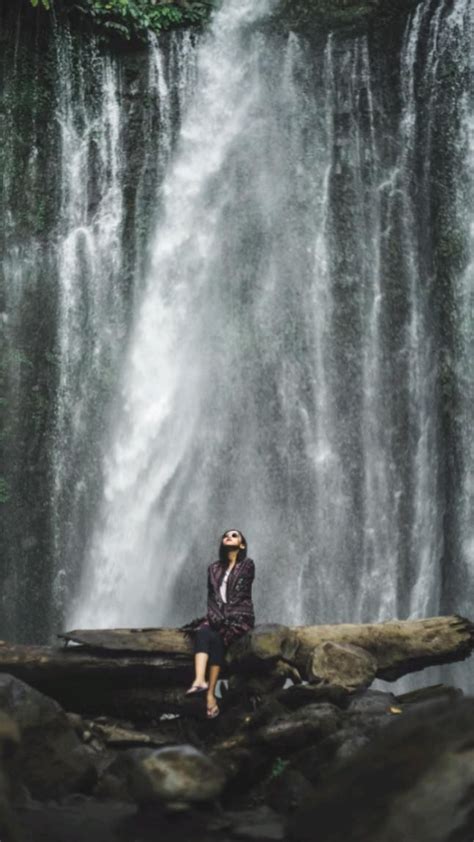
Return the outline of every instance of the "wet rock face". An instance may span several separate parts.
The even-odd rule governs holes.
[[[326,703],[310,704],[284,717],[277,718],[264,727],[257,731],[257,738],[265,745],[274,749],[296,748],[308,744],[308,741],[317,741],[333,733],[340,725],[341,715],[338,709],[333,705]]]
[[[128,786],[133,799],[140,804],[160,803],[177,809],[186,807],[194,803],[212,801],[218,797],[225,785],[225,774],[219,766],[197,749],[190,745],[180,745],[159,749],[131,749],[125,753],[128,767]]]
[[[308,0],[282,0],[278,9],[277,16],[280,22],[290,28],[307,33],[312,30],[316,31],[322,28],[327,31],[333,29],[346,28],[352,31],[360,31],[365,29],[372,23],[383,23],[392,18],[402,16],[417,4],[420,0],[401,0],[395,4],[389,0],[317,0],[313,3]]]
[[[472,790],[474,783],[474,700],[466,699],[453,704],[422,705],[380,732],[369,745],[332,773],[318,789],[317,797],[307,801],[291,821],[289,838],[294,842],[307,842],[314,839],[314,827],[319,828],[318,842],[387,842],[416,838],[416,842],[440,842],[470,840],[474,835],[474,807],[472,801]]]
[[[73,729],[65,713],[55,701],[33,689],[23,682],[7,674],[0,674],[0,709],[12,719],[21,736],[21,744],[18,751],[18,767],[21,780],[26,785],[32,796],[39,799],[58,798],[72,792],[88,791],[95,782],[95,769],[87,753]]]

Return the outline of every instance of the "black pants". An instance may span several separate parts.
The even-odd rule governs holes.
[[[222,639],[218,632],[212,629],[208,626],[203,626],[197,630],[195,637],[195,642],[194,649],[195,653],[204,652],[209,655],[209,666],[224,666],[224,661],[225,647]]]

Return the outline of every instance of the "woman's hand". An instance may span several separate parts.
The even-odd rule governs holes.
[[[207,617],[200,617],[188,622],[179,628],[179,631],[182,631],[186,636],[191,637],[194,632],[206,621],[207,621]]]

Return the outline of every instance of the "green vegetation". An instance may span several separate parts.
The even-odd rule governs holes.
[[[135,37],[144,38],[149,31],[156,33],[181,25],[199,25],[207,21],[216,0],[171,0],[167,2],[163,0],[64,0],[64,5],[74,11],[78,11],[93,21],[99,28],[107,30],[129,40]],[[34,7],[41,5],[46,9],[50,9],[56,0],[29,0]]]
[[[270,779],[276,778],[280,776],[289,764],[289,761],[281,758],[282,757],[277,757],[272,767],[270,774]]]

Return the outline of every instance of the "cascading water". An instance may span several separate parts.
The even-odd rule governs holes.
[[[258,619],[296,622],[381,619],[456,611],[470,615],[469,593],[473,575],[472,500],[472,301],[474,240],[473,43],[468,0],[424,0],[388,28],[376,24],[364,34],[285,34],[269,21],[273,2],[225,0],[205,35],[182,31],[152,39],[147,49],[118,52],[72,30],[59,16],[50,31],[26,32],[21,12],[11,6],[11,31],[0,64],[0,130],[7,141],[0,150],[1,471],[0,492],[2,588],[1,637],[44,641],[66,617],[74,625],[174,624],[203,611],[205,567],[216,551],[212,541],[231,524],[244,529],[257,565],[256,596]]]
[[[122,59],[102,49],[94,35],[78,36],[62,18],[45,16],[46,30],[31,33],[20,9],[0,6],[0,25],[13,32],[0,65],[0,119],[5,142],[0,155],[0,200],[2,211],[0,277],[2,331],[1,335],[0,502],[2,553],[2,635],[19,640],[46,640],[59,624],[79,575],[85,542],[101,481],[101,445],[136,291],[140,289],[146,260],[146,243],[156,215],[156,198],[177,129],[181,109],[192,88],[191,34],[168,38],[168,48]],[[148,108],[143,109],[143,89],[149,97]]]
[[[120,102],[123,98],[120,69],[117,62],[100,54],[94,40],[79,50],[75,49],[70,34],[56,39],[58,73],[57,116],[61,132],[61,199],[57,254],[58,294],[58,355],[60,360],[54,429],[52,510],[53,516],[54,556],[57,562],[52,591],[59,613],[69,597],[78,573],[70,562],[82,554],[88,524],[87,517],[100,477],[100,430],[105,423],[109,397],[115,383],[121,348],[127,333],[127,292],[123,279],[126,269],[123,248],[126,215],[123,171],[126,157],[125,118]],[[163,58],[154,44],[149,54],[148,87],[155,105],[146,111],[143,128],[143,162],[138,177],[136,208],[132,239],[136,258],[132,268],[131,299],[139,286],[143,260],[143,242],[149,228],[141,218],[149,201],[156,203],[156,193],[166,167],[173,137],[168,88]],[[172,42],[169,72],[173,74],[189,48],[189,38],[184,38],[178,46]],[[152,134],[157,128],[164,137],[156,155]],[[88,86],[94,80],[94,95],[88,95]],[[65,516],[69,528],[64,528]]]
[[[77,530],[88,496],[92,494],[91,474],[96,479],[93,462],[88,454],[97,426],[97,408],[101,391],[107,388],[106,373],[112,371],[117,357],[117,342],[124,333],[123,297],[119,282],[122,266],[121,243],[123,219],[123,198],[120,180],[123,154],[120,144],[120,114],[117,100],[119,89],[116,67],[99,55],[93,42],[86,54],[82,51],[77,55],[72,46],[70,34],[56,40],[58,51],[58,119],[61,131],[61,189],[60,228],[58,240],[58,354],[60,359],[53,448],[54,478],[52,506],[54,521],[55,556],[64,563],[77,554],[82,536]],[[67,595],[68,571],[65,566],[56,571],[52,592],[60,608]],[[84,65],[92,66],[98,83],[95,97],[85,97]],[[65,512],[73,529],[64,530],[63,520]]]
[[[88,551],[80,593],[69,615],[73,625],[173,624],[203,609],[203,569],[215,551],[211,542],[226,526],[237,525],[247,534],[259,571],[256,589],[258,617],[292,622],[358,620],[438,613],[443,604],[443,565],[461,563],[446,542],[449,449],[441,419],[445,417],[440,374],[450,351],[442,346],[444,313],[430,219],[437,219],[433,181],[441,180],[435,119],[442,112],[448,52],[461,56],[468,3],[422,3],[409,17],[400,47],[399,90],[387,95],[383,59],[369,35],[349,40],[329,36],[324,49],[292,34],[286,41],[258,26],[269,10],[269,3],[225,1],[197,50],[197,69],[174,156],[164,180],[146,284],[134,321],[105,471],[103,500]]]
[[[466,139],[466,176],[467,192],[465,204],[461,190],[462,211],[469,232],[468,261],[457,290],[456,301],[456,310],[459,320],[459,342],[456,366],[461,395],[460,450],[463,455],[461,477],[461,487],[458,522],[464,578],[463,596],[460,600],[460,610],[468,614],[470,610],[470,601],[468,596],[474,564],[474,538],[473,534],[474,512],[474,437],[472,433],[472,424],[474,401],[474,379],[472,375],[472,362],[474,358],[474,335],[473,326],[474,304],[474,83],[474,16],[472,16],[471,25],[469,58],[471,83],[470,94],[465,96],[465,107],[463,115],[463,123]]]

